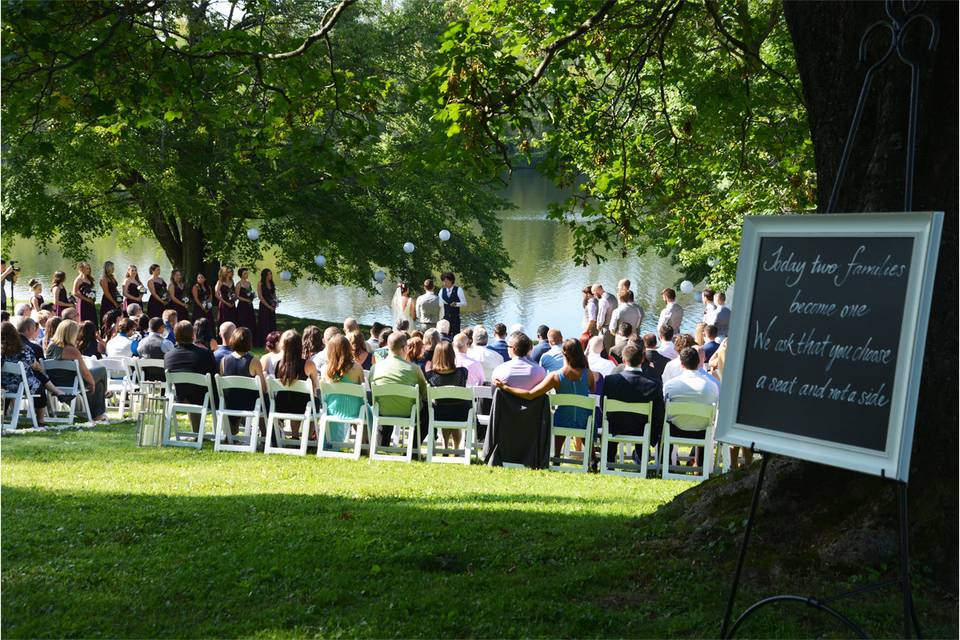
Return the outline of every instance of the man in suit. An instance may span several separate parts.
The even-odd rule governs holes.
[[[177,343],[176,347],[164,355],[164,370],[168,373],[188,372],[211,376],[211,389],[212,387],[212,376],[218,372],[217,366],[212,353],[207,349],[193,343],[193,325],[188,321],[184,320],[177,323],[174,328],[174,333]],[[177,385],[176,390],[176,401],[191,404],[202,404],[206,388],[193,385]],[[196,414],[189,414],[194,432],[199,432],[200,424],[200,416]],[[210,400],[213,403],[215,396]]]
[[[658,343],[658,339],[656,335],[652,333],[646,333],[642,338],[645,351],[645,362],[643,366],[644,373],[650,377],[655,379],[661,382],[663,372],[670,359],[662,354],[657,350]]]
[[[172,350],[174,346],[164,335],[165,324],[163,320],[155,317],[150,319],[149,324],[150,333],[139,342],[138,349],[139,355],[144,358],[157,359],[163,359],[166,353]]]
[[[652,402],[650,441],[651,446],[656,447],[661,439],[664,417],[663,391],[659,381],[644,374],[641,368],[645,354],[638,344],[631,342],[623,349],[624,362],[627,366],[622,372],[608,376],[604,380],[603,397],[620,401],[634,403]],[[642,435],[647,422],[647,417],[624,413],[609,413],[608,417],[610,434]],[[608,462],[614,461],[616,449],[615,445],[610,445],[606,453]],[[634,458],[639,465],[643,462]]]
[[[507,333],[507,327],[502,323],[496,323],[493,328],[494,340],[488,343],[486,348],[496,353],[501,356],[504,362],[509,361],[511,357],[508,351],[508,347],[506,339]]]
[[[531,352],[530,358],[534,363],[539,363],[542,356],[550,349],[551,345],[548,339],[549,327],[546,325],[540,325],[537,329],[537,334],[538,342],[534,346]]]

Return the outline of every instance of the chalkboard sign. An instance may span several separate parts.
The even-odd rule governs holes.
[[[894,213],[784,216],[754,216],[745,218],[736,286],[740,304],[733,306],[718,418],[717,439],[724,442],[907,481],[917,395],[943,213]]]

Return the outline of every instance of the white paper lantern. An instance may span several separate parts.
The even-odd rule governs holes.
[[[314,261],[317,266],[323,268],[326,264],[326,260],[325,256],[321,255],[318,255],[314,257]]]
[[[257,241],[259,239],[260,235],[259,229],[254,227],[247,230],[246,234],[249,240],[253,241]]]
[[[711,256],[707,261],[708,266],[712,268],[714,267],[718,264],[719,260],[715,257]]]
[[[415,249],[415,245],[411,242],[405,242],[403,246],[403,248],[404,252],[408,254],[413,253]]]
[[[444,242],[448,241],[450,239],[451,235],[450,231],[446,229],[442,229],[439,233],[438,235],[440,240]]]
[[[284,270],[280,272],[280,279],[284,281],[290,281],[292,277],[292,276],[291,272]]]
[[[377,270],[374,274],[374,280],[379,283],[381,283],[385,280],[385,276],[386,276],[385,272],[381,270]]]
[[[693,283],[688,280],[681,281],[680,287],[681,293],[688,294],[692,293],[694,287]]]

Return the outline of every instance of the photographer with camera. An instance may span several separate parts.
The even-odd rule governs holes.
[[[8,281],[10,284],[10,297],[13,298],[14,286],[21,268],[16,266],[17,261],[12,259],[8,265],[6,260],[0,259],[0,310],[8,311],[7,300],[7,293],[6,289]]]

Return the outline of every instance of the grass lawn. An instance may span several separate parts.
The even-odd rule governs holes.
[[[684,483],[446,465],[377,463],[232,453],[135,447],[130,423],[77,432],[28,434],[2,439],[2,633],[8,637],[378,636],[700,637],[717,636],[744,512],[735,514],[728,530],[694,554],[682,548],[689,531],[676,527],[660,507],[689,486]],[[765,637],[843,636],[844,630],[811,610],[795,605],[758,616],[741,634]],[[900,633],[898,598],[892,590],[843,607],[878,637]],[[918,606],[927,637],[956,636],[956,611],[925,600],[921,577]],[[772,590],[769,583],[747,580],[737,609]],[[852,585],[837,582],[825,590]]]

